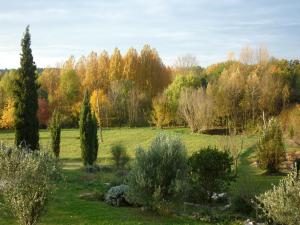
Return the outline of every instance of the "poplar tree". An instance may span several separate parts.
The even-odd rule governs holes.
[[[83,161],[84,165],[87,166],[93,166],[96,160],[97,160],[98,150],[97,126],[96,117],[92,114],[90,106],[89,97],[89,96],[87,92],[85,92],[84,98],[80,115],[79,127],[80,129],[81,154]]]
[[[20,63],[20,67],[18,71],[18,75],[14,81],[14,97],[15,105],[14,103],[15,111],[14,115],[15,119],[15,143],[17,146],[21,145],[25,146],[25,145],[33,150],[39,149],[39,125],[37,116],[38,106],[38,95],[37,91],[38,87],[37,81],[36,66],[33,60],[32,52],[31,47],[31,36],[29,30],[29,26],[27,26],[21,44],[22,49]]]

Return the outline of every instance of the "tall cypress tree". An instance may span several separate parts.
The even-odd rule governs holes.
[[[89,101],[89,96],[87,92],[85,92],[84,98],[81,111],[79,125],[80,131],[81,153],[84,165],[87,166],[92,166],[97,159],[98,151],[97,125],[95,116],[92,114]]]
[[[58,159],[60,152],[61,130],[60,117],[60,115],[58,111],[56,110],[54,110],[50,123],[51,142],[51,147],[54,154]]]
[[[21,42],[22,51],[21,54],[20,67],[18,73],[14,83],[15,117],[15,144],[19,146],[20,145],[25,145],[34,150],[39,149],[39,127],[37,115],[38,105],[38,95],[37,93],[38,85],[36,81],[37,80],[36,67],[33,59],[31,47],[31,36],[29,32],[29,26],[27,26],[24,36]]]

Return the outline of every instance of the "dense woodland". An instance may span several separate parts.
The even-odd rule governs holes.
[[[81,102],[85,91],[89,91],[92,108],[103,127],[120,126],[155,126],[159,127],[180,126],[189,126],[193,132],[200,132],[210,129],[235,127],[240,130],[256,127],[257,124],[270,117],[279,115],[282,111],[300,102],[300,62],[296,60],[277,59],[270,57],[267,49],[264,45],[253,50],[249,45],[242,48],[238,60],[234,60],[231,52],[227,61],[214,64],[205,68],[198,66],[196,58],[190,55],[179,57],[173,67],[166,66],[155,49],[146,44],[139,54],[136,49],[130,48],[123,56],[117,47],[110,56],[105,50],[99,54],[92,52],[87,56],[83,56],[77,60],[72,56],[56,68],[47,68],[37,70],[39,88],[38,92],[39,98],[38,102],[39,106],[38,116],[41,127],[46,127],[54,109],[59,109],[62,115],[63,127],[78,127],[78,122]],[[13,128],[13,81],[17,74],[15,70],[1,72],[0,93],[0,128]]]

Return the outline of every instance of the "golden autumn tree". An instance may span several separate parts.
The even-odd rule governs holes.
[[[117,48],[116,47],[112,55],[110,60],[109,75],[111,81],[118,80],[122,79],[123,77],[123,61],[122,56],[119,49]]]
[[[14,127],[14,100],[13,102],[12,98],[9,98],[2,112],[2,115],[0,119],[0,128],[10,129]]]
[[[42,89],[46,91],[48,96],[48,100],[50,104],[53,107],[51,108],[56,107],[58,100],[59,102],[58,95],[59,95],[58,91],[60,79],[60,69],[56,68],[46,68],[46,70],[45,68],[40,76],[39,75],[38,81]]]
[[[98,64],[97,53],[93,52],[91,52],[88,56],[86,60],[86,74],[83,82],[84,90],[88,90],[90,93],[97,88],[97,84],[99,83],[98,68]]]
[[[136,82],[138,77],[140,66],[140,61],[139,56],[135,48],[130,48],[127,52],[124,58],[124,62],[123,75],[125,79],[131,80]]]
[[[79,117],[78,116],[80,111],[80,80],[78,76],[75,71],[75,70],[72,69],[68,70],[63,70],[61,71],[60,80],[59,93],[60,91],[60,103],[59,107],[61,110],[62,114],[69,118],[73,117],[74,119]]]
[[[92,112],[95,114],[97,121],[100,133],[100,141],[103,142],[102,130],[103,124],[104,119],[106,119],[106,123],[108,123],[108,116],[110,105],[109,99],[108,98],[104,91],[100,89],[98,89],[93,91],[91,96],[90,97],[90,103]]]
[[[87,57],[83,56],[81,57],[80,57],[75,66],[75,70],[77,75],[79,76],[81,84],[84,82],[86,74],[86,58]],[[84,86],[82,85],[81,86],[81,94],[83,97],[84,90]]]
[[[105,93],[107,93],[109,88],[109,79],[110,63],[110,59],[108,53],[105,51],[102,51],[98,57],[98,68],[99,84],[96,86],[99,88],[103,90],[104,90]]]
[[[146,88],[151,91],[150,92],[151,96],[155,96],[160,92],[162,91],[164,87],[169,84],[170,79],[170,75],[169,71],[165,66],[162,61],[156,49],[152,48],[148,45],[145,45],[141,51],[140,56],[140,75],[138,79],[138,83],[142,88]]]
[[[170,125],[174,117],[171,109],[169,100],[167,96],[165,95],[159,95],[153,99],[153,109],[151,117],[152,121],[152,123],[156,125],[156,127],[161,128]]]

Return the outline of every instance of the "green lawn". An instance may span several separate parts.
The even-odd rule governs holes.
[[[115,208],[111,207],[100,201],[90,201],[79,198],[81,193],[100,191],[105,188],[105,182],[109,182],[112,176],[112,172],[101,172],[97,174],[87,174],[81,170],[80,150],[79,133],[78,129],[65,129],[62,131],[61,154],[61,158],[64,164],[64,169],[65,181],[59,186],[55,196],[50,203],[46,215],[43,216],[39,224],[70,224],[74,225],[115,224],[204,224],[190,219],[179,217],[161,217],[151,213],[142,212],[140,209],[131,207]],[[209,145],[221,147],[227,144],[228,139],[224,136],[197,134],[191,134],[189,130],[184,128],[161,130],[146,128],[114,128],[110,129],[105,129],[103,134],[104,142],[100,144],[99,156],[98,160],[101,165],[107,165],[111,163],[110,154],[110,146],[115,143],[120,143],[126,146],[129,155],[133,158],[135,154],[135,150],[138,146],[147,147],[154,136],[160,132],[167,132],[179,136],[185,144],[188,152],[190,154],[202,147]],[[263,171],[250,166],[248,159],[252,156],[253,152],[251,148],[255,143],[257,139],[255,136],[244,137],[244,145],[245,151],[242,157],[239,172],[240,176],[245,177],[250,176],[257,182],[262,182],[266,187],[272,183],[276,183],[280,177],[276,176],[271,177],[263,175]],[[4,210],[0,208],[0,225],[16,224],[15,220]],[[13,144],[15,134],[11,131],[0,131],[0,140],[7,144]],[[46,130],[41,130],[40,135],[40,142],[43,147],[49,146],[50,140],[50,133]]]

